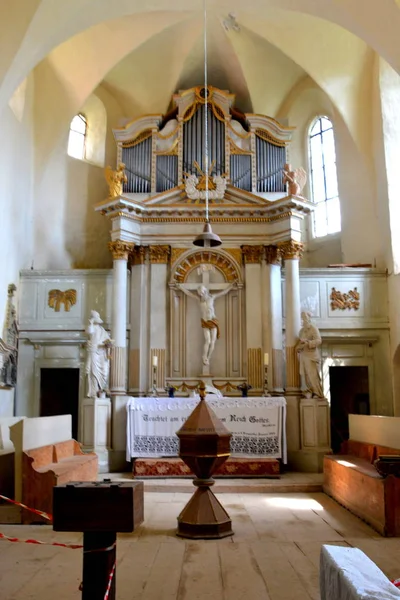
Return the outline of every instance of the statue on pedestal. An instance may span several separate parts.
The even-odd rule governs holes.
[[[199,301],[201,316],[201,325],[204,331],[204,336],[205,340],[204,344],[202,360],[204,365],[209,365],[210,358],[214,349],[216,340],[219,339],[220,335],[219,323],[215,314],[214,303],[215,299],[224,295],[225,295],[237,284],[233,283],[221,292],[213,294],[210,294],[209,290],[203,285],[200,285],[197,289],[197,295],[191,292],[181,285],[177,284],[177,288],[184,292],[186,295]]]
[[[321,359],[319,348],[322,342],[319,330],[311,321],[311,315],[307,312],[301,312],[302,326],[299,333],[299,339],[296,345],[296,350],[298,354],[300,365],[300,375],[302,379],[302,388],[305,393],[306,397],[324,398],[320,369]]]
[[[92,310],[88,326],[86,332],[88,335],[87,349],[86,370],[88,389],[87,396],[91,398],[95,398],[108,389],[110,352],[112,341],[109,335],[101,325],[103,322],[98,312]]]
[[[17,289],[14,284],[9,284],[8,289],[7,314],[4,329],[4,339],[0,338],[0,387],[15,387],[17,379],[18,338],[18,329],[16,311],[14,303],[14,295]]]

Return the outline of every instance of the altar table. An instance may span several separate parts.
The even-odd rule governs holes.
[[[245,458],[280,458],[287,463],[286,430],[286,400],[282,397],[217,398],[213,395],[207,395],[206,401],[232,434],[231,443],[231,456]],[[179,456],[179,440],[176,433],[199,402],[198,398],[170,398],[141,397],[129,399],[127,406],[127,461],[141,457],[154,458]]]

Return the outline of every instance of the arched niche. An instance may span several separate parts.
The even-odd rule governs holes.
[[[170,329],[169,336],[170,342],[171,370],[170,377],[174,379],[199,379],[203,373],[202,357],[204,338],[198,302],[193,298],[187,296],[177,285],[185,285],[194,295],[199,285],[205,285],[213,293],[218,293],[231,284],[236,284],[227,294],[215,300],[215,312],[219,323],[221,335],[216,344],[210,363],[210,374],[214,379],[234,380],[243,376],[243,344],[244,336],[243,281],[240,263],[240,249],[233,250],[231,255],[229,251],[207,249],[184,252],[172,262],[170,284]]]

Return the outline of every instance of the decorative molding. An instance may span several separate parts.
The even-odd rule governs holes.
[[[172,265],[176,262],[183,253],[187,251],[187,248],[171,248],[170,260]]]
[[[265,257],[267,264],[276,265],[281,265],[281,249],[274,245],[269,245],[265,246]]]
[[[224,251],[231,255],[237,263],[239,265],[241,265],[242,261],[242,252],[241,248],[224,248]]]
[[[141,246],[135,246],[132,250],[129,256],[130,263],[130,267],[131,266],[141,265],[145,263],[146,256],[148,247],[140,245]]]
[[[303,255],[303,250],[304,246],[303,243],[292,240],[281,242],[278,243],[278,247],[281,253],[282,258],[285,260],[301,259]]]
[[[227,282],[231,283],[240,281],[240,275],[235,266],[227,256],[219,252],[211,250],[205,251],[196,251],[183,259],[177,266],[175,270],[174,277],[175,282],[180,283],[184,283],[189,273],[201,264],[212,264],[223,273]]]
[[[262,348],[248,348],[247,353],[247,382],[255,389],[263,389],[264,385],[264,370]]]
[[[212,385],[219,391],[223,392],[223,391],[227,392],[234,391],[236,392],[238,385],[238,381],[234,382],[226,381],[222,383],[217,383],[215,382],[219,380],[212,380]],[[243,383],[245,382],[244,380]]]
[[[355,286],[353,290],[349,290],[346,294],[339,291],[337,291],[335,287],[332,287],[330,298],[331,303],[330,304],[331,310],[343,310],[350,309],[358,310],[360,306],[360,294]]]
[[[112,254],[114,260],[128,260],[128,256],[132,251],[135,245],[131,242],[127,242],[120,240],[111,241],[108,245],[109,249]]]
[[[155,245],[153,246],[149,246],[149,252],[150,262],[153,264],[168,264],[169,260],[171,249],[169,245]]]
[[[263,249],[263,246],[257,245],[242,245],[241,248],[244,259],[245,264],[257,264],[261,262],[262,253]]]
[[[60,312],[61,304],[63,304],[65,312],[69,312],[71,307],[76,304],[77,298],[77,291],[74,289],[69,289],[65,291],[62,291],[58,289],[53,289],[48,292],[48,306],[54,309],[55,312]]]

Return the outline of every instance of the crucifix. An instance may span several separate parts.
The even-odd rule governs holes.
[[[203,375],[209,375],[209,363],[216,341],[220,336],[219,324],[215,314],[214,302],[216,298],[226,295],[231,289],[237,286],[237,283],[210,283],[210,271],[207,269],[202,269],[202,283],[177,284],[177,288],[190,297],[198,301],[201,315],[201,325],[204,331],[204,336],[205,340],[203,350]]]

